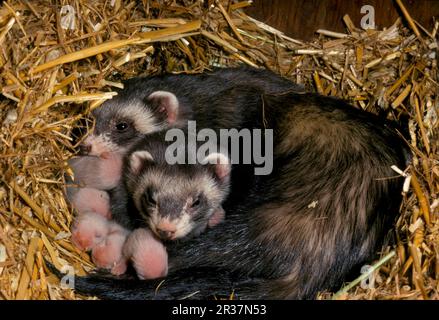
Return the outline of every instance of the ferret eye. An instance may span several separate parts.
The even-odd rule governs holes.
[[[116,124],[116,128],[119,132],[123,132],[124,131],[128,128],[128,124],[125,122],[119,122],[121,123]]]
[[[199,206],[200,204],[200,200],[201,199],[197,198],[192,202],[191,207],[191,208],[195,208]]]

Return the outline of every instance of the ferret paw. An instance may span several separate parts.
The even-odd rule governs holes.
[[[123,259],[120,260],[114,264],[110,271],[113,275],[121,275],[125,273],[127,269],[128,265],[128,264],[127,260]]]

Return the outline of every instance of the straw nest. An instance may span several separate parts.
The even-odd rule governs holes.
[[[384,247],[370,272],[375,278],[367,288],[360,279],[334,296],[339,299],[439,299],[439,218],[438,96],[437,45],[439,22],[430,31],[420,26],[398,0],[403,16],[385,30],[361,30],[345,15],[346,33],[318,30],[314,41],[305,43],[288,37],[276,30],[247,16],[242,9],[252,3],[245,1],[135,1],[107,0],[84,1],[43,1],[9,0],[0,7],[0,124],[0,299],[82,299],[72,291],[61,288],[58,280],[44,268],[44,257],[60,268],[66,264],[74,266],[80,275],[94,269],[89,257],[71,245],[69,229],[73,215],[63,196],[63,175],[66,170],[66,162],[75,152],[77,138],[93,126],[88,117],[90,110],[112,96],[112,89],[122,86],[120,80],[136,76],[167,72],[182,73],[201,72],[213,66],[226,66],[246,64],[268,68],[325,95],[340,96],[359,108],[386,115],[392,119],[408,118],[409,144],[412,150],[413,160],[409,168],[399,168],[406,179],[403,205],[393,233],[397,237],[396,245]],[[321,293],[320,298],[333,298],[333,293]]]

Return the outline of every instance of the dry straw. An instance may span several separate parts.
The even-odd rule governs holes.
[[[61,289],[57,280],[44,267],[44,258],[59,268],[66,264],[73,265],[80,275],[93,268],[88,255],[75,249],[70,242],[69,228],[72,222],[72,213],[63,196],[63,177],[66,170],[66,162],[74,153],[78,140],[92,125],[88,118],[90,110],[112,96],[114,89],[122,87],[121,80],[139,75],[148,75],[166,72],[191,73],[201,72],[214,66],[234,66],[242,63],[267,68],[322,94],[336,96],[349,100],[355,107],[385,115],[390,119],[407,120],[408,142],[414,160],[409,168],[398,168],[407,180],[401,213],[392,234],[397,244],[383,247],[380,258],[369,263],[375,267],[336,295],[336,299],[439,299],[439,232],[438,81],[437,61],[438,21],[431,30],[420,25],[399,0],[394,4],[400,7],[403,16],[385,30],[364,30],[357,28],[347,14],[343,18],[347,32],[339,33],[319,29],[313,42],[305,42],[288,37],[274,28],[247,16],[241,9],[251,5],[251,1],[180,1],[178,5],[173,1],[90,1],[9,0],[0,7],[0,173],[0,299],[85,299],[70,290]],[[371,274],[375,277],[373,289],[356,284]],[[74,11],[68,24],[60,8],[68,3]],[[320,299],[332,298],[332,293],[321,293]]]

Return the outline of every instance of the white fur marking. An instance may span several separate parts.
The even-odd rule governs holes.
[[[193,230],[193,225],[191,217],[186,213],[183,214],[178,218],[171,221],[176,227],[176,231],[174,235],[175,239],[184,237],[185,236],[190,232]]]
[[[215,172],[219,179],[222,179],[230,174],[231,169],[230,165],[230,161],[228,157],[221,153],[212,153],[205,157],[201,163],[204,164],[210,163],[215,165]]]
[[[133,153],[130,157],[130,167],[132,171],[137,173],[139,172],[143,162],[146,161],[154,161],[153,157],[152,156],[148,151],[143,150],[141,151],[137,151]]]
[[[117,145],[112,142],[108,135],[101,135],[103,134],[97,135],[91,134],[85,139],[83,143],[86,145],[90,145],[91,147],[91,151],[90,149],[89,155],[94,156],[100,156],[102,153],[107,152],[112,152],[119,151],[121,148]]]
[[[118,116],[127,118],[133,120],[134,126],[137,131],[143,134],[147,134],[161,130],[162,128],[156,124],[157,121],[151,111],[146,109],[144,106],[138,103],[136,104],[131,104],[119,110],[118,111]]]
[[[166,102],[168,102],[167,106],[170,107],[171,111],[177,112],[176,111],[178,110],[179,106],[179,102],[176,96],[172,93],[168,91],[162,91],[158,90],[160,91],[156,91],[149,95],[148,99],[153,99],[157,98],[164,99],[162,98],[169,100]],[[168,108],[167,111],[169,111]]]

